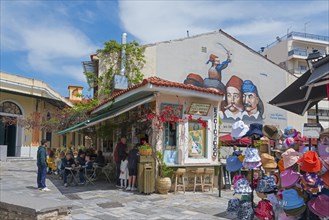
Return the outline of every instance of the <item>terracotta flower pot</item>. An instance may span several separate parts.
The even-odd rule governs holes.
[[[165,177],[163,178],[159,177],[157,181],[157,188],[160,194],[167,194],[169,191],[171,187],[171,179],[169,177]]]

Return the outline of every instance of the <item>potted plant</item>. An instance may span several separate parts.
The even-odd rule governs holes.
[[[139,147],[139,154],[142,156],[151,156],[152,154],[152,150],[151,146],[147,143],[145,143]]]
[[[157,180],[157,188],[159,193],[162,194],[167,194],[169,191],[171,187],[171,178],[173,171],[173,169],[169,167],[164,163],[163,159],[163,155],[160,151],[156,151],[155,157],[157,161],[159,170],[159,176]]]

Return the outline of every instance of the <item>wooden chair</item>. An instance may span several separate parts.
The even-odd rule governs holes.
[[[195,170],[191,171],[194,175],[194,184],[193,189],[194,187],[194,193],[195,191],[197,186],[201,186],[201,189],[203,193],[203,188],[204,184],[203,186],[204,183],[203,182],[204,168],[198,168]]]
[[[214,168],[205,168],[203,178],[203,187],[209,187],[209,191],[210,189],[210,187],[213,193],[214,183],[214,175],[215,171]]]
[[[185,179],[184,181],[185,177],[186,169],[182,168],[178,168],[177,171],[174,172],[175,182],[175,188],[174,193],[176,193],[176,192],[179,188],[179,187],[183,188],[184,194],[185,192]]]

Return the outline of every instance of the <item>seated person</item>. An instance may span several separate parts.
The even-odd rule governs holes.
[[[84,184],[85,182],[84,171],[85,173],[85,163],[86,165],[85,156],[85,152],[83,151],[81,152],[80,153],[79,157],[77,157],[76,161],[77,165],[81,166],[81,168],[79,170],[79,174],[80,184]]]
[[[47,159],[48,173],[49,174],[50,174],[56,170],[55,161],[55,155],[54,151],[50,150],[49,149],[49,154]]]
[[[84,166],[87,170],[91,170],[93,167],[93,163],[90,159],[90,155],[86,155],[85,158],[85,166]]]
[[[64,160],[65,155],[63,151],[59,153],[55,161],[56,171],[56,173],[60,173],[62,161],[63,158]]]
[[[103,167],[105,164],[105,157],[104,157],[102,152],[100,149],[97,154],[97,156],[95,160],[95,164],[96,162],[98,166]]]
[[[64,159],[63,157],[62,163],[62,167],[61,167],[62,169],[64,182],[64,186],[66,187],[68,186],[67,182],[67,178],[70,173],[70,171],[64,168],[70,167],[74,168],[76,166],[75,162],[73,158],[73,155],[69,152],[68,152],[65,157]]]

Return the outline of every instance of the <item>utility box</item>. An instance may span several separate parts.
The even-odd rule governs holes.
[[[138,166],[138,189],[140,193],[142,193],[149,194],[155,192],[155,161],[153,157],[151,156],[140,156],[140,160]]]

